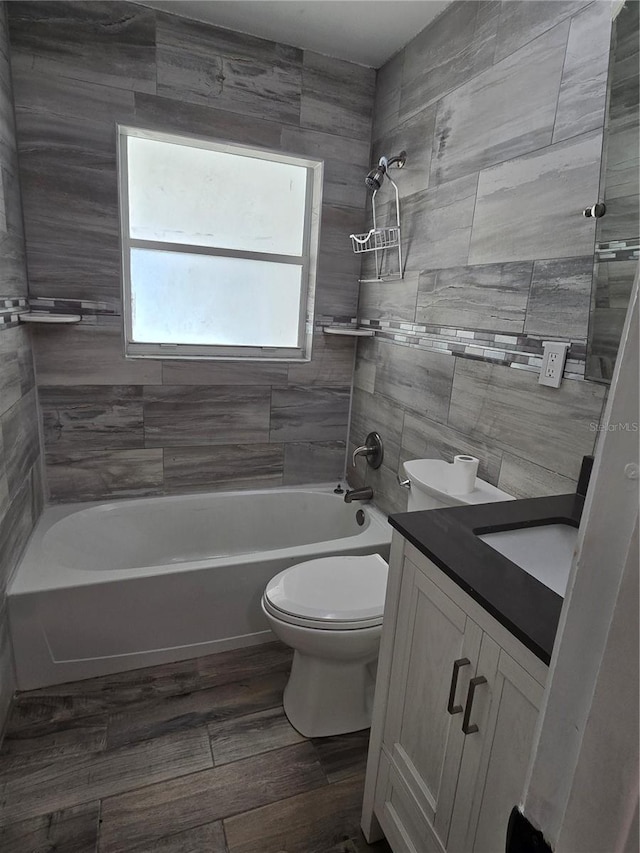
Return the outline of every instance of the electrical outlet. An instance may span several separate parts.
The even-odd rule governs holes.
[[[569,347],[569,343],[547,342],[543,342],[543,357],[541,370],[539,380],[540,384],[552,387],[559,387],[562,380],[567,353]]]

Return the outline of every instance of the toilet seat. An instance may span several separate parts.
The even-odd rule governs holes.
[[[366,628],[379,627],[382,623],[382,616],[366,620],[356,620],[352,621],[342,620],[314,620],[288,613],[273,606],[265,596],[263,596],[263,605],[265,610],[268,614],[281,621],[295,626],[304,627],[316,630],[342,631],[359,630]]]
[[[268,583],[263,596],[264,609],[275,618],[299,626],[328,630],[353,630],[379,626],[382,622],[388,567],[387,563],[377,554],[351,557],[341,556],[317,559],[295,565],[279,573]]]

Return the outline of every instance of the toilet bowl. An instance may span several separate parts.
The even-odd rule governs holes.
[[[295,565],[275,576],[268,584],[262,597],[262,609],[274,634],[283,642],[295,650],[291,672],[283,697],[284,710],[291,724],[305,737],[321,737],[361,730],[370,727],[379,643],[381,634],[388,565],[378,554],[353,557],[342,556],[317,559]]]

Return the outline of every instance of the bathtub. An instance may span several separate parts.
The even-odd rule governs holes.
[[[19,689],[24,690],[204,655],[274,639],[260,610],[260,597],[268,580],[283,569],[301,561],[330,555],[379,553],[387,560],[391,533],[385,517],[374,506],[346,502],[327,488],[293,488],[160,497],[47,507],[36,526],[8,592],[9,617]],[[365,514],[362,526],[356,517],[360,509]]]

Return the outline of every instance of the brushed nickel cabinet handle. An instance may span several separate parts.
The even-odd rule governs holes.
[[[475,692],[477,686],[487,683],[487,679],[483,676],[479,676],[471,679],[470,681],[466,704],[465,706],[462,729],[465,735],[474,733],[478,731],[478,726],[475,724],[469,725],[470,718]]]
[[[462,658],[454,661],[453,665],[453,669],[447,708],[448,712],[452,715],[462,712],[463,709],[461,705],[454,705],[457,688],[458,676],[460,668],[470,664],[469,658]]]

